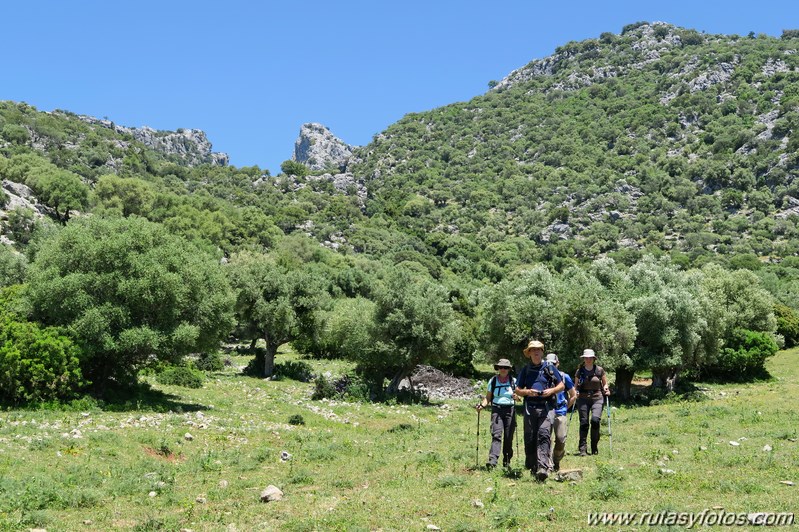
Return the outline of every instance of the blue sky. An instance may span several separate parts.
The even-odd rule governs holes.
[[[711,33],[780,35],[783,29],[799,28],[799,12],[794,1],[685,0],[659,1],[480,1],[468,0],[338,1],[272,1],[138,0],[134,2],[62,0],[4,1],[0,43],[3,59],[0,74],[0,99],[26,102],[44,111],[59,109],[110,119],[119,124],[173,130],[181,127],[204,129],[216,151],[228,152],[234,166],[258,165],[277,174],[281,162],[291,157],[300,126],[306,122],[321,122],[347,143],[361,145],[406,114],[469,99],[486,91],[489,80],[497,80],[532,60],[550,55],[556,47],[570,41],[596,37],[606,30],[617,34],[625,24],[640,21],[662,21]]]

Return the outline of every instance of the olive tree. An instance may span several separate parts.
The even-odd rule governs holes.
[[[632,292],[625,306],[634,317],[638,333],[631,354],[633,365],[636,369],[651,368],[653,375],[653,386],[673,390],[680,371],[688,366],[698,367],[710,353],[705,349],[707,342],[703,341],[710,332],[699,289],[693,279],[664,260],[659,261],[651,257],[646,257],[630,268],[629,275]]]
[[[135,382],[138,370],[153,360],[176,361],[188,353],[212,349],[229,333],[233,324],[232,293],[218,262],[179,237],[171,234],[160,225],[137,217],[107,219],[93,217],[73,220],[62,230],[43,242],[29,268],[25,296],[29,302],[32,319],[45,325],[63,327],[82,350],[81,366],[84,376],[101,390],[113,382],[128,384]]]
[[[235,309],[239,324],[239,336],[252,341],[251,348],[256,353],[255,366],[264,377],[270,377],[274,370],[274,360],[279,345],[295,340],[300,334],[313,334],[315,312],[323,308],[329,297],[325,288],[326,282],[321,276],[305,267],[291,268],[269,255],[245,252],[232,256],[228,266],[230,281],[236,293]],[[266,344],[265,351],[255,350],[256,342],[262,338]]]
[[[560,338],[561,317],[558,301],[561,290],[559,278],[554,275],[544,266],[535,267],[518,271],[494,286],[484,289],[481,293],[478,313],[480,322],[479,335],[487,356],[491,359],[506,357],[519,363],[523,362],[522,349],[527,340],[533,336],[548,345]]]

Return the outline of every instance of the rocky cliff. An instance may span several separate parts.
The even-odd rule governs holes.
[[[78,117],[86,123],[111,129],[118,133],[131,135],[134,139],[153,149],[168,155],[175,155],[181,158],[187,165],[192,166],[207,164],[226,166],[230,162],[227,153],[212,152],[212,145],[204,131],[197,129],[185,129],[181,128],[176,131],[161,131],[145,126],[136,128],[117,125],[110,121],[87,116]]]
[[[301,127],[300,134],[296,142],[292,159],[309,167],[312,171],[331,170],[344,170],[352,154],[352,147],[331,133],[329,129],[323,125],[316,123],[306,123]]]

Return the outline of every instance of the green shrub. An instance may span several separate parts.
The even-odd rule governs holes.
[[[164,385],[172,385],[190,388],[198,388],[202,387],[204,380],[203,374],[197,370],[187,366],[170,366],[158,374],[156,378],[157,382]]]
[[[305,425],[305,422],[303,416],[299,414],[295,414],[295,415],[290,416],[288,420],[288,424],[297,426],[301,425]]]
[[[198,370],[210,372],[221,371],[224,367],[224,363],[221,356],[218,352],[209,352],[205,353],[200,353],[194,363]]]
[[[707,372],[714,377],[738,381],[748,380],[752,378],[765,376],[765,362],[767,358],[773,356],[779,348],[771,334],[743,329],[736,329],[733,333],[733,338],[726,347],[722,348],[716,361],[712,366],[708,368]]]
[[[0,401],[14,403],[40,402],[69,399],[85,384],[79,366],[79,350],[69,338],[60,334],[53,328],[42,328],[33,323],[14,321],[6,318],[0,325]]]
[[[280,378],[287,378],[302,382],[309,382],[312,380],[313,376],[311,368],[306,362],[298,361],[287,361],[282,363],[276,364],[273,375]]]
[[[331,399],[337,397],[338,393],[333,383],[328,378],[323,375],[316,377],[314,391],[312,395],[312,400]]]
[[[774,308],[775,316],[777,320],[777,333],[783,336],[785,340],[785,348],[790,348],[799,344],[799,313],[792,308],[782,304],[776,304]]]

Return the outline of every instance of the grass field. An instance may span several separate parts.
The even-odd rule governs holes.
[[[272,382],[241,376],[235,367],[210,376],[201,390],[152,385],[165,395],[111,409],[78,408],[74,411],[10,410],[0,412],[0,530],[182,530],[419,530],[554,529],[587,529],[588,512],[698,512],[704,509],[731,512],[795,512],[799,498],[799,488],[780,481],[799,482],[799,415],[794,401],[799,397],[799,350],[779,352],[767,365],[773,380],[753,384],[702,385],[705,401],[667,401],[656,406],[613,408],[613,456],[604,425],[599,457],[566,456],[561,467],[583,469],[584,479],[575,483],[536,483],[514,458],[515,472],[475,470],[475,461],[485,464],[489,441],[487,412],[482,415],[480,455],[476,457],[476,417],[472,401],[453,401],[414,406],[310,401],[313,385],[287,380]],[[284,500],[262,504],[259,493],[271,483],[284,491]],[[341,373],[347,369],[343,363],[308,361],[317,372]],[[576,416],[566,445],[569,453],[576,451]],[[305,425],[287,423],[295,414],[303,417]],[[234,356],[234,364],[244,365],[247,359]],[[292,454],[289,461],[280,460],[282,451]],[[278,362],[295,356],[281,353]]]

